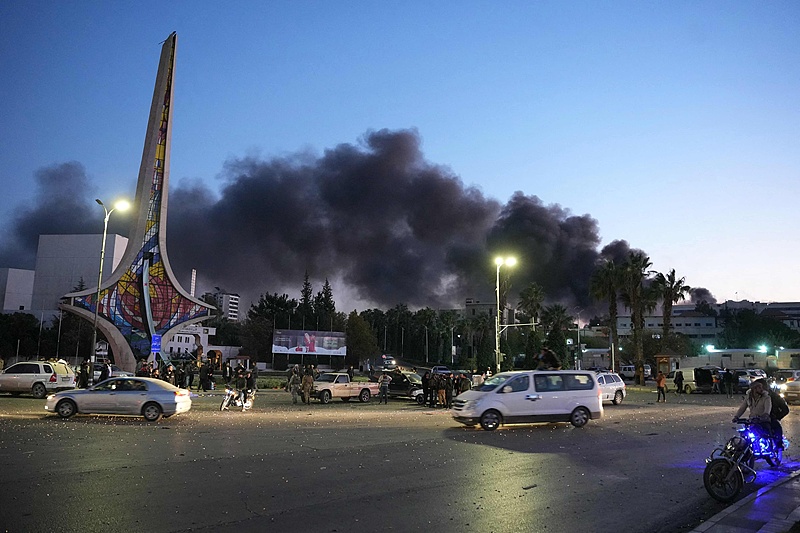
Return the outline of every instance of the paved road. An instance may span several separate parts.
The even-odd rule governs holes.
[[[236,531],[415,531],[546,532],[688,531],[725,507],[708,498],[702,486],[703,458],[733,433],[730,418],[736,402],[720,396],[671,397],[667,405],[654,403],[654,392],[633,392],[622,406],[606,405],[606,417],[579,430],[563,423],[502,428],[494,432],[463,428],[452,421],[448,413],[397,400],[387,405],[351,403],[292,405],[286,392],[262,391],[252,412],[218,412],[219,396],[196,398],[191,412],[152,425],[135,418],[80,416],[65,421],[43,414],[40,400],[0,397],[0,526],[7,531]],[[785,465],[776,471],[765,468],[750,492],[797,467],[790,448]],[[784,423],[790,439],[800,432],[800,425],[792,412]]]

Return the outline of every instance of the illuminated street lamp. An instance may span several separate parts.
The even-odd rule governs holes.
[[[497,310],[496,321],[495,350],[495,367],[499,372],[500,362],[500,336],[501,332],[500,311],[500,270],[501,266],[506,266],[510,267],[516,264],[516,258],[512,257],[496,257],[495,262],[497,267],[496,272],[496,304]]]
[[[97,330],[97,324],[98,320],[100,292],[102,282],[104,258],[108,223],[111,213],[116,210],[125,211],[130,208],[130,203],[125,200],[118,200],[110,211],[100,199],[95,200],[104,210],[105,214],[100,257],[98,278],[95,301],[95,308],[93,326],[92,342],[91,345],[96,356]]]

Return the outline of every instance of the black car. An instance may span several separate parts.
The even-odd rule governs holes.
[[[393,371],[387,373],[392,379],[389,385],[389,397],[410,398],[415,399],[418,404],[424,404],[424,399],[422,393],[422,384],[421,377],[416,373],[404,371]],[[382,373],[377,373],[370,377],[371,381],[378,381]]]

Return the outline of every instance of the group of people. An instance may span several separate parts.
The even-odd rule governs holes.
[[[293,404],[297,404],[298,396],[301,396],[302,402],[306,404],[310,404],[312,390],[314,379],[319,376],[319,372],[315,366],[311,365],[307,365],[301,370],[299,365],[295,365],[288,370],[286,390],[291,393]]]
[[[439,407],[448,409],[452,408],[452,404],[453,398],[462,392],[468,390],[472,387],[472,382],[465,374],[461,373],[456,376],[453,372],[445,373],[439,373],[425,372],[421,379],[424,398],[427,405],[432,408]]]

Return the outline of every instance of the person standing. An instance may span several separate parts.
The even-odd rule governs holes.
[[[684,379],[683,374],[681,370],[676,370],[674,378],[674,382],[676,389],[676,393],[679,394],[683,393],[683,387]]]
[[[108,363],[103,363],[102,365],[101,363],[101,368],[99,378],[99,382],[102,382],[109,378],[111,373],[110,365],[106,364]]]
[[[452,409],[453,394],[455,383],[454,376],[451,371],[445,378],[445,400],[444,407],[448,409]]]
[[[87,357],[81,365],[80,383],[79,387],[84,389],[88,388],[91,384],[91,380],[93,369],[93,365]]]
[[[423,396],[424,400],[423,404],[430,403],[430,390],[431,392],[430,386],[431,376],[430,372],[425,372],[421,379],[422,384]]]
[[[288,383],[288,388],[292,396],[292,403],[297,405],[297,399],[301,384],[301,379],[297,372],[292,372],[291,376]]]
[[[379,379],[379,388],[380,394],[379,399],[379,403],[383,402],[384,404],[388,404],[388,396],[389,384],[392,380],[391,376],[389,376],[387,372],[384,371]]]
[[[657,399],[657,403],[662,401],[666,404],[666,377],[663,372],[664,371],[659,371],[656,378],[657,392],[658,395]]]
[[[303,402],[310,405],[311,393],[313,389],[313,384],[314,380],[312,372],[310,369],[306,369],[306,370],[301,382],[303,397]]]
[[[733,392],[734,374],[730,369],[726,368],[723,375],[723,384],[728,398],[733,398]]]

